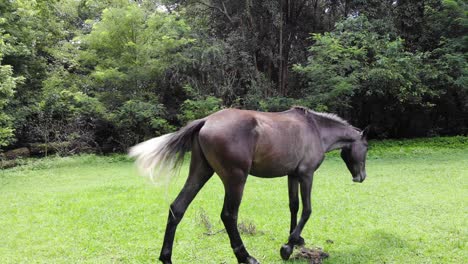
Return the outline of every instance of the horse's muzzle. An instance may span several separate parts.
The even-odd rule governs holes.
[[[362,174],[360,174],[355,177],[353,177],[353,181],[356,182],[362,183],[365,179],[366,178],[366,174],[364,173]]]

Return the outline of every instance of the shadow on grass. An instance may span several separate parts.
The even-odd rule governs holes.
[[[397,251],[401,253],[402,250],[407,250],[411,247],[406,241],[395,235],[381,230],[377,230],[363,238],[361,243],[357,245],[350,245],[349,249],[341,250],[340,249],[334,250],[332,246],[328,251],[330,257],[324,261],[325,264],[334,263],[386,263],[395,261],[393,257]]]
[[[406,241],[395,235],[382,230],[378,230],[363,238],[361,244],[349,245],[348,249],[341,250],[339,249],[335,250],[333,246],[323,251],[329,253],[329,257],[323,260],[323,264],[340,263],[383,263],[396,262],[393,259],[394,254],[403,250],[407,250],[410,246]],[[292,263],[297,264],[307,264],[312,263],[310,260],[304,259],[298,260],[290,260],[281,262],[284,264]]]

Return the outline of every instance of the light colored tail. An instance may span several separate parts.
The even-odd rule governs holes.
[[[129,151],[129,156],[136,158],[136,162],[139,169],[142,174],[149,177],[154,183],[159,183],[168,180],[174,176],[181,166],[186,152],[190,151],[193,138],[205,123],[205,119],[200,119],[192,122],[178,131],[148,140],[131,147]]]

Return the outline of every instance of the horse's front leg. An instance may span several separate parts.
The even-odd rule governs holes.
[[[281,256],[284,260],[288,260],[293,251],[294,245],[297,245],[301,240],[303,241],[302,237],[300,236],[302,231],[312,212],[311,201],[311,194],[313,178],[313,175],[307,176],[306,174],[302,174],[297,176],[300,183],[301,198],[302,200],[303,208],[300,220],[299,222],[290,235],[287,244],[283,245],[280,251]]]
[[[292,234],[297,225],[297,215],[299,207],[299,203],[298,190],[299,183],[298,179],[296,175],[288,175],[288,183],[289,205],[291,217],[290,228],[290,234]],[[299,240],[294,244],[300,246],[305,244],[304,238],[300,237],[299,236]]]

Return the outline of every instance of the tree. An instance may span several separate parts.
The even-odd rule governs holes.
[[[431,82],[433,89],[441,91],[442,95],[435,103],[438,109],[433,114],[433,119],[436,120],[434,127],[441,132],[449,134],[460,133],[467,133],[468,129],[468,63],[466,54],[468,50],[468,41],[466,34],[468,30],[467,5],[465,1],[455,0],[446,0],[442,2],[442,8],[438,10],[434,9],[428,9],[427,14],[428,28],[427,32],[430,37],[438,36],[436,43],[431,45],[436,47],[430,53],[430,62],[437,70],[436,74]]]
[[[12,141],[14,135],[13,133],[14,131],[12,127],[12,120],[11,116],[5,113],[4,110],[5,107],[9,102],[13,96],[15,87],[18,80],[12,76],[12,68],[8,65],[0,65],[0,147],[9,145]],[[2,44],[0,38],[0,50]],[[1,51],[0,54],[1,57]]]
[[[166,70],[174,65],[191,62],[181,54],[181,50],[187,45],[195,41],[189,35],[190,28],[186,24],[183,19],[179,19],[176,15],[159,12],[148,14],[136,4],[131,4],[125,7],[104,9],[101,21],[94,24],[91,33],[83,37],[83,46],[84,50],[81,56],[82,62],[92,69],[91,75],[96,81],[95,91],[102,101],[111,108],[117,107],[129,99],[142,98],[155,98],[155,93],[163,97],[166,90],[159,86],[159,80],[163,78]]]
[[[466,60],[467,4],[462,0],[431,0],[419,1],[397,0],[249,0],[233,1],[211,0],[53,0],[17,1],[0,1],[0,145],[19,146],[30,142],[58,140],[112,145],[109,149],[124,149],[135,142],[170,131],[186,122],[225,107],[235,107],[271,111],[281,111],[296,103],[319,110],[337,112],[359,124],[376,123],[380,135],[392,137],[466,133],[468,124],[467,64]]]
[[[347,18],[344,22],[336,24],[336,29],[329,33],[314,35],[315,44],[309,50],[311,54],[308,63],[304,66],[298,65],[294,68],[305,76],[307,88],[304,93],[309,97],[308,103],[314,108],[339,113],[343,116],[356,120],[358,124],[373,123],[382,135],[395,136],[407,133],[408,124],[416,118],[413,112],[407,110],[424,109],[433,106],[434,99],[441,93],[436,90],[431,90],[423,80],[433,72],[432,67],[424,65],[424,54],[420,53],[415,54],[405,51],[402,38],[391,39],[389,34],[380,34],[373,29],[374,25],[364,16]]]
[[[13,48],[8,43],[9,39],[11,36],[5,33],[1,26],[0,29],[0,148],[9,145],[13,141],[14,135],[13,122],[11,115],[3,111],[12,99],[14,94],[16,85],[22,81],[22,78],[14,77],[12,67],[9,65],[2,65],[2,60],[5,54],[9,52]],[[6,19],[0,17],[0,26],[6,23]],[[0,10],[4,9],[6,6],[0,6]]]
[[[138,4],[130,3],[124,6],[104,9],[100,21],[94,22],[91,32],[80,37],[81,46],[82,50],[79,55],[79,60],[92,78],[91,89],[87,92],[98,98],[110,112],[108,118],[115,126],[119,135],[115,140],[124,148],[149,137],[168,132],[173,127],[167,123],[168,116],[165,105],[177,105],[185,99],[173,95],[184,85],[180,73],[192,63],[192,58],[188,57],[185,51],[188,47],[196,45],[196,41],[190,34],[191,29],[181,17],[175,13],[171,14],[151,9],[144,9]],[[172,82],[178,82],[173,90]]]
[[[8,105],[4,108],[5,114],[11,117],[12,127],[15,131],[15,135],[17,142],[22,142],[27,141],[26,134],[30,130],[29,125],[33,124],[36,107],[40,98],[42,82],[47,77],[48,67],[48,63],[53,61],[50,51],[53,46],[63,37],[61,29],[61,24],[56,18],[53,13],[55,1],[49,1],[39,0],[37,1],[3,1],[0,5],[0,11],[2,15],[2,26],[4,41],[8,47],[7,51],[3,55],[3,64],[8,66],[11,70],[11,75],[22,80],[16,83],[15,94]]]
[[[207,36],[222,42],[227,49],[226,56],[232,68],[227,69],[238,82],[231,88],[236,98],[257,97],[256,100],[246,100],[246,103],[273,96],[290,96],[295,94],[300,87],[294,82],[295,76],[290,76],[290,68],[295,63],[303,63],[306,56],[307,47],[312,44],[308,36],[310,32],[323,32],[333,28],[335,22],[350,12],[350,1],[328,1],[314,0],[292,1],[287,0],[275,1],[251,0],[240,1],[199,0],[173,1],[186,8],[189,21],[195,21],[199,27],[208,31]],[[258,107],[257,104],[250,107]]]

